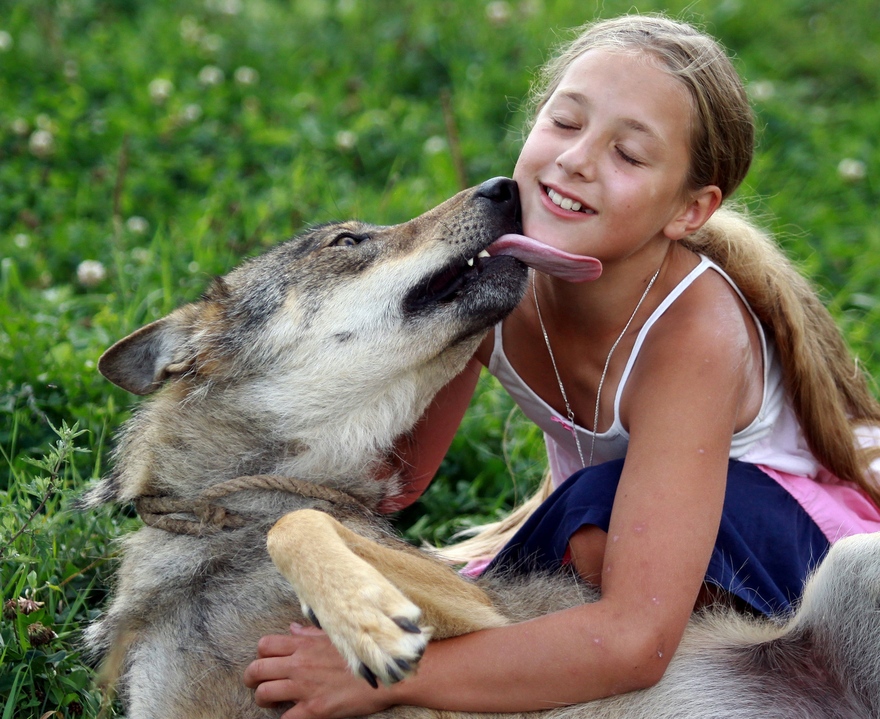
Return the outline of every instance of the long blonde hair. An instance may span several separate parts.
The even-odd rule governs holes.
[[[683,241],[688,248],[709,257],[730,275],[778,348],[786,390],[813,455],[832,475],[856,483],[880,506],[880,484],[870,480],[869,463],[880,455],[880,449],[862,450],[854,440],[855,425],[880,425],[880,404],[871,392],[866,375],[851,354],[836,323],[811,286],[768,235],[735,209],[722,208],[697,232]],[[589,24],[542,69],[530,95],[533,119],[541,110],[573,61],[590,49],[598,48],[643,53],[685,84],[692,98],[694,115],[691,131],[691,161],[687,184],[691,190],[716,184],[726,199],[741,183],[750,167],[754,142],[754,120],[742,82],[725,51],[715,40],[687,24],[661,16],[630,15]],[[441,550],[450,561],[465,561],[497,553],[553,489],[548,473],[536,493],[501,521],[469,531],[476,535]]]

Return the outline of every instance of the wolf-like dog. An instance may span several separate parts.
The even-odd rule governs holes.
[[[103,680],[118,689],[129,719],[264,719],[284,712],[258,708],[241,679],[262,634],[285,633],[291,621],[318,620],[353,668],[371,682],[400,680],[415,670],[428,638],[450,636],[537,615],[594,599],[594,592],[567,573],[465,580],[441,562],[398,539],[376,510],[382,499],[398,493],[391,454],[397,441],[412,428],[438,390],[462,369],[486,331],[516,306],[526,286],[526,265],[492,247],[494,240],[520,229],[516,184],[499,177],[460,194],[412,221],[388,228],[347,221],[319,226],[242,265],[212,285],[202,298],[143,328],[108,349],[98,367],[113,382],[139,395],[157,393],[142,404],[118,437],[112,472],[85,495],[83,505],[134,502],[146,525],[126,538],[113,599],[103,616],[86,630],[86,644],[101,663]],[[863,719],[880,716],[880,535],[867,535],[838,542],[811,580],[798,613],[782,622],[752,619],[719,609],[696,616],[662,681],[651,689],[546,712],[546,719],[780,718]],[[429,710],[398,706],[382,713],[403,718],[440,715]]]

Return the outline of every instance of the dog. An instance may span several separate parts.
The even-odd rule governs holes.
[[[383,499],[399,493],[391,456],[396,442],[412,428],[438,390],[463,369],[485,332],[515,308],[526,287],[527,269],[515,251],[498,254],[495,240],[520,230],[516,184],[498,177],[460,194],[413,220],[389,228],[348,221],[315,227],[215,280],[203,297],[117,342],[102,356],[98,368],[110,381],[138,395],[149,395],[117,437],[112,472],[84,494],[83,507],[133,503],[146,525],[126,537],[112,600],[103,615],[86,630],[85,641],[106,687],[115,686],[130,719],[262,719],[279,716],[286,708],[260,709],[241,681],[261,635],[285,633],[291,621],[320,623],[354,671],[372,683],[401,681],[415,670],[428,640],[501,625],[593,600],[597,594],[569,572],[466,580],[442,562],[402,541],[376,510]],[[696,615],[663,679],[651,689],[544,712],[546,719],[659,719],[675,717],[863,719],[880,716],[880,535],[867,535],[839,541],[811,579],[798,612],[783,622],[750,618],[720,608]],[[439,713],[411,707],[393,707],[382,714],[407,719]]]

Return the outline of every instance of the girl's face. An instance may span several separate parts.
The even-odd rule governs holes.
[[[606,263],[632,256],[654,240],[678,239],[685,234],[682,218],[692,212],[692,198],[684,191],[690,156],[689,142],[693,103],[683,85],[643,56],[595,49],[586,52],[573,63],[538,116],[519,157],[513,175],[518,184],[523,208],[524,234],[557,248],[575,253],[594,255]]]

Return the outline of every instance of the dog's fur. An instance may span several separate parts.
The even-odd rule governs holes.
[[[525,267],[509,256],[468,262],[500,235],[518,229],[515,185],[498,179],[461,194],[415,220],[390,228],[351,222],[321,226],[248,262],[214,284],[203,299],[137,331],[106,352],[99,367],[110,380],[139,395],[161,390],[141,407],[119,438],[113,473],[85,495],[86,506],[161,496],[178,503],[164,517],[193,530],[179,534],[150,525],[127,537],[115,595],[105,615],[88,629],[86,638],[109,683],[116,683],[130,719],[263,719],[283,711],[258,709],[241,678],[261,635],[286,632],[289,622],[315,616],[351,665],[369,680],[397,681],[414,669],[430,633],[439,638],[514,621],[590,600],[591,591],[571,576],[489,577],[471,584],[437,561],[399,541],[373,510],[398,489],[389,456],[396,441],[414,425],[437,390],[462,369],[485,331],[518,303],[525,285]],[[869,535],[838,542],[809,584],[801,609],[783,625],[718,610],[694,619],[662,682],[652,689],[547,712],[551,717],[664,719],[673,717],[749,719],[756,717],[863,719],[880,716],[880,536]],[[204,493],[240,476],[244,484],[205,509]],[[287,476],[342,492],[281,491]],[[385,713],[406,718],[438,713],[398,706]],[[270,482],[250,485],[248,477],[268,475]]]

